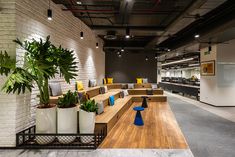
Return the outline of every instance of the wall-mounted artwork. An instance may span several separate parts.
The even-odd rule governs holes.
[[[213,60],[211,61],[209,61],[201,62],[201,75],[204,76],[214,76],[215,74],[215,61]]]

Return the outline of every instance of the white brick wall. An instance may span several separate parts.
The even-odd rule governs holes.
[[[92,30],[91,30],[83,23],[80,20],[73,16],[71,12],[63,12],[60,6],[53,3],[51,5],[53,12],[53,20],[48,22],[47,18],[48,0],[0,0],[0,50],[7,50],[12,56],[16,56],[19,65],[23,63],[23,51],[16,47],[16,45],[11,41],[17,37],[22,40],[29,40],[33,38],[37,39],[44,38],[50,34],[52,43],[58,46],[62,44],[62,47],[74,50],[77,57],[79,70],[77,80],[82,80],[86,88],[88,84],[88,79],[96,79],[100,84],[105,73],[105,56],[102,50],[102,41],[98,39]],[[38,90],[34,89],[32,93],[21,95],[7,95],[3,93],[0,93],[0,103],[1,107],[0,114],[0,147],[11,146],[15,146],[15,133],[30,125],[34,124],[35,120],[35,107],[38,103],[36,96],[38,94]],[[66,84],[63,79],[57,77],[51,81],[61,81],[63,91],[70,89],[74,90],[74,81],[73,79],[70,85]],[[80,40],[80,33],[81,29],[84,33],[84,40]],[[4,81],[5,77],[0,77],[0,87]],[[97,41],[100,47],[99,50],[95,48]]]

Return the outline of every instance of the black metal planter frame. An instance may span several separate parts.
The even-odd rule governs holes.
[[[35,133],[36,127],[32,126],[16,134],[16,148],[29,149],[96,149],[102,142],[106,136],[106,126],[103,127],[95,133],[93,134],[37,134]],[[72,142],[67,144],[59,142],[58,137],[64,140],[64,141],[68,140],[72,138],[74,139]],[[47,144],[39,144],[36,139],[43,139],[45,142],[48,138],[48,141],[53,141]],[[82,143],[81,138],[83,138],[83,142]],[[87,140],[88,141],[90,142],[88,144]]]

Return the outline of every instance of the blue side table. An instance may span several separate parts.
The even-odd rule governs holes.
[[[134,107],[133,110],[137,111],[134,122],[135,125],[140,126],[144,125],[143,118],[142,120],[141,112],[139,112],[144,110],[144,108],[140,106],[136,107]]]

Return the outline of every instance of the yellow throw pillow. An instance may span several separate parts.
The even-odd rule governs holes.
[[[103,79],[103,84],[107,84],[106,78]]]
[[[113,84],[113,78],[107,78],[107,83],[109,84]]]
[[[136,78],[137,82],[137,84],[142,84],[143,80],[142,82],[142,78]]]
[[[84,87],[82,81],[76,81],[77,86],[77,90],[80,91],[80,90],[84,90]]]

